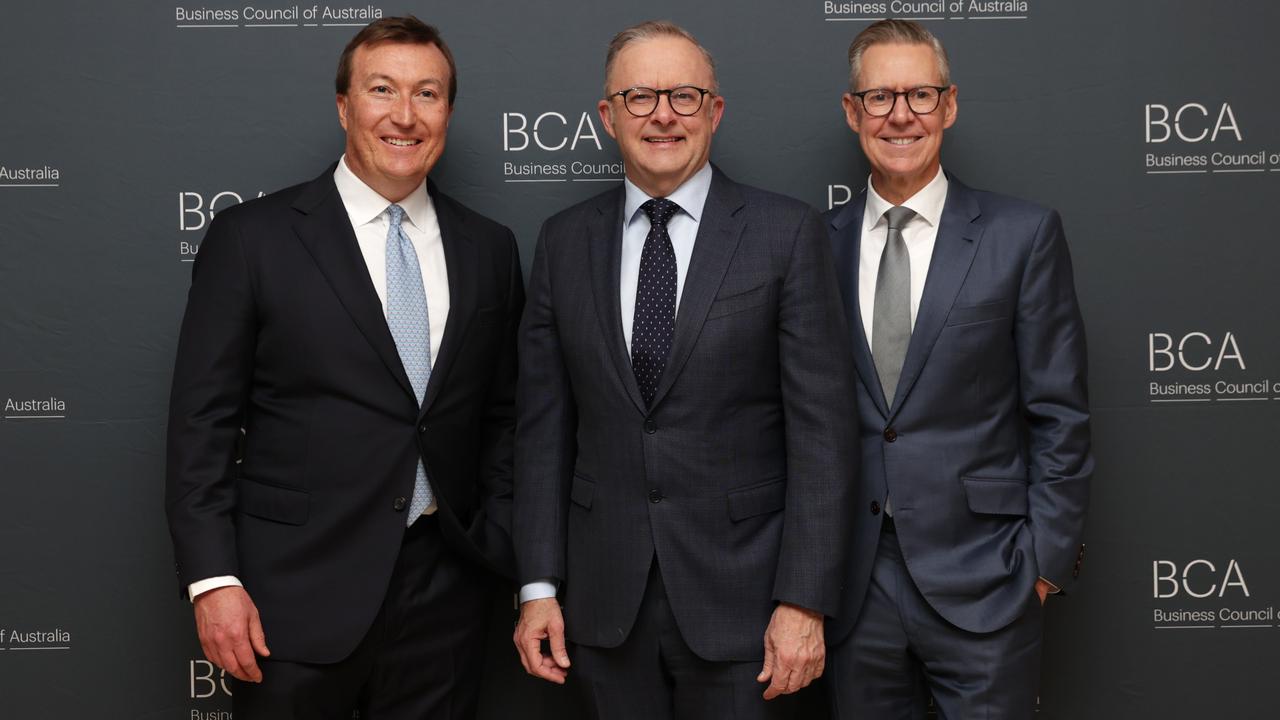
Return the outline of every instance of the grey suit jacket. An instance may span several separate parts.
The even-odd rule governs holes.
[[[954,625],[973,632],[990,632],[1009,624],[1025,610],[1038,575],[1066,589],[1078,574],[1083,550],[1081,541],[1092,473],[1084,328],[1074,290],[1071,265],[1060,218],[1055,211],[1007,196],[972,190],[952,176],[913,333],[892,405],[886,404],[858,311],[858,257],[866,192],[826,214],[855,350],[863,484],[853,520],[854,550],[847,568],[847,601],[827,640],[837,643],[853,626],[867,591],[882,518],[878,503],[891,496],[898,538],[910,576],[934,609]]]
[[[677,315],[673,346],[651,408],[646,409],[633,375],[622,332],[619,291],[623,188],[612,190],[555,215],[544,224],[536,249],[528,305],[521,324],[513,533],[520,581],[551,577],[561,580],[568,638],[575,643],[612,648],[625,640],[636,616],[651,563],[656,556],[675,617],[689,646],[705,660],[750,660],[762,657],[762,636],[776,602],[785,601],[833,615],[839,607],[857,459],[851,351],[830,251],[817,213],[798,201],[736,184],[715,170]]]

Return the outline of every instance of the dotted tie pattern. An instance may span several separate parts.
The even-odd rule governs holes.
[[[667,230],[667,223],[680,208],[677,204],[664,198],[647,200],[641,207],[648,217],[651,225],[643,247],[639,270],[631,347],[631,356],[633,371],[646,406],[651,405],[672,344],[676,303],[677,263],[672,243]]]
[[[405,210],[394,203],[386,209],[390,220],[385,249],[387,293],[387,323],[420,407],[431,373],[430,325],[427,304],[418,257],[411,242],[404,232],[401,225]],[[411,525],[431,503],[433,494],[420,458],[416,470],[414,492],[405,525]]]

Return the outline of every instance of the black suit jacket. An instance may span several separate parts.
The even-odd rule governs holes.
[[[857,454],[852,357],[828,243],[816,212],[800,202],[734,183],[716,170],[705,205],[676,320],[674,341],[651,408],[647,410],[637,387],[622,332],[619,287],[624,189],[614,189],[547,220],[539,238],[521,332],[514,532],[521,581],[552,577],[562,581],[568,639],[591,646],[614,647],[626,638],[636,617],[651,562],[656,555],[671,606],[689,647],[706,660],[752,660],[762,657],[762,636],[777,600],[833,614],[838,610]]]
[[[442,343],[421,408],[412,391],[329,167],[319,178],[219,213],[210,226],[197,259],[179,343],[170,407],[166,504],[181,586],[211,576],[238,575],[257,605],[275,659],[328,663],[346,656],[366,632],[383,599],[405,529],[404,503],[412,494],[416,463],[421,456],[438,500],[441,531],[452,550],[506,577],[514,571],[508,536],[515,375],[514,336],[524,297],[517,251],[511,231],[475,213],[428,185],[442,234],[450,292],[450,310]],[[243,426],[243,461],[237,465],[234,449]]]

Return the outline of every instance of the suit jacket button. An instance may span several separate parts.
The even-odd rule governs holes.
[[[405,497],[397,497],[393,500],[392,507],[396,512],[400,512],[404,511],[408,504]]]
[[[884,432],[883,436],[886,441],[891,443],[896,441],[898,436],[896,432],[893,428],[887,428]]]
[[[659,490],[655,489],[651,489],[648,494],[648,498],[650,502],[655,504],[659,503],[663,500],[663,496]]]
[[[419,432],[424,434],[426,433],[428,428],[425,424],[419,426],[418,430]]]
[[[644,431],[648,434],[654,434],[657,430],[657,426],[655,421],[651,418],[646,418],[643,425]]]
[[[872,515],[877,515],[881,512],[881,507],[878,502],[873,500],[870,504],[870,511]]]

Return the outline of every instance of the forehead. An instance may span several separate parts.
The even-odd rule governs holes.
[[[415,79],[433,78],[438,79],[447,78],[449,74],[448,63],[442,51],[434,44],[384,42],[370,45],[363,45],[357,48],[352,59],[353,76],[364,76],[376,74],[411,76]]]
[[[941,83],[936,53],[929,44],[880,43],[868,47],[863,53],[861,61],[859,87],[891,87]]]
[[[623,48],[616,57],[608,79],[611,84],[627,85],[652,84],[657,87],[665,87],[682,83],[691,83],[704,86],[710,84],[712,71],[705,57],[696,45],[681,37],[663,36],[649,39],[634,41]]]

